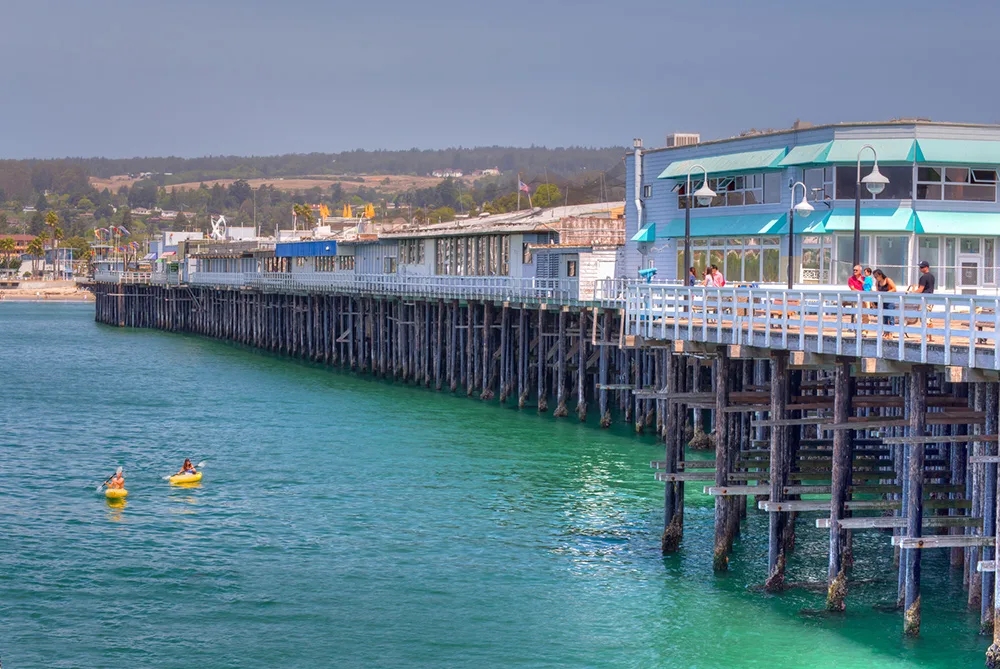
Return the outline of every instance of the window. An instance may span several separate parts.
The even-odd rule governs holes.
[[[878,267],[899,286],[906,283],[905,277],[909,267],[907,262],[908,254],[908,238],[904,236],[876,236],[876,256],[878,260]]]
[[[529,247],[528,243],[523,243],[522,264],[527,265],[532,263],[532,253]]]
[[[650,185],[644,185],[643,188],[643,197],[646,198],[650,198],[652,195],[652,186]]]
[[[771,204],[781,202],[781,172],[768,172],[764,174],[764,203]]]
[[[295,259],[295,263],[296,267],[303,267],[305,266],[306,258],[304,257],[296,257]]]
[[[913,173],[912,166],[880,166],[880,172],[889,179],[889,183],[885,186],[885,190],[874,198],[863,184],[860,198],[865,199],[895,200],[912,198]],[[857,182],[857,165],[841,166],[836,167],[837,186],[836,191],[837,199],[854,199]],[[862,163],[862,179],[871,171],[871,167]]]
[[[510,247],[509,235],[484,235],[477,237],[436,239],[435,244],[435,275],[451,275],[486,276],[509,275]],[[525,245],[524,253],[530,253]]]
[[[996,202],[997,170],[960,167],[919,166],[917,172],[917,199],[930,200],[970,201]]]
[[[422,264],[424,261],[424,240],[420,239],[399,240],[397,255],[399,264]]]
[[[824,201],[833,199],[834,195],[834,167],[824,167],[804,170],[803,181],[806,187],[807,193],[807,199],[810,201]]]
[[[336,270],[336,257],[316,257],[313,259],[314,271],[319,272],[331,272]]]
[[[397,259],[390,257],[384,257],[384,273],[389,274],[396,273],[397,269]]]
[[[577,271],[578,261],[571,260],[567,262],[567,277],[573,278],[577,277]]]
[[[994,238],[983,238],[983,245],[984,269],[984,281],[988,284],[996,284],[995,265],[995,261]]]
[[[739,175],[712,177],[708,179],[709,188],[716,192],[716,196],[709,205],[702,205],[694,201],[694,208],[754,205],[772,201],[772,199],[765,200],[765,197],[773,198],[773,202],[780,202],[780,172],[772,173],[755,173]],[[683,210],[686,206],[686,199],[685,191],[687,184],[686,180],[677,186],[678,200],[678,208]],[[696,191],[702,185],[702,180],[691,180],[692,191]],[[773,191],[773,195],[768,196],[764,181],[770,181]]]
[[[337,256],[338,265],[338,269],[343,270],[354,270],[355,266],[355,258],[352,254],[351,256]]]

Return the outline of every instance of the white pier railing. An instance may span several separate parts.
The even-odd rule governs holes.
[[[192,272],[186,285],[227,288],[249,288],[261,290],[325,293],[344,293],[364,295],[396,295],[420,298],[463,299],[488,299],[518,301],[542,301],[563,304],[601,304],[607,306],[623,306],[631,280],[611,279],[592,281],[581,281],[577,279],[551,279],[473,276],[429,276],[386,274],[355,274],[351,272],[309,273],[225,272]],[[177,285],[177,275],[104,271],[95,273],[95,282],[149,283],[163,285]]]
[[[732,344],[837,355],[1000,370],[1000,299],[992,297],[865,292],[834,290],[792,290],[773,288],[714,288],[632,284],[626,298],[626,333],[647,340],[685,340],[709,343]]]

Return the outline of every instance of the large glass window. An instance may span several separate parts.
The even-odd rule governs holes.
[[[854,248],[852,235],[838,235],[836,239],[837,254],[837,260],[835,264],[835,282],[838,284],[846,284],[848,278],[852,275],[853,261],[853,250]],[[861,243],[860,254],[860,262],[863,267],[868,265],[869,261],[869,252],[870,236],[866,235],[862,235],[860,239]]]
[[[996,284],[995,261],[995,240],[992,238],[983,238],[983,245],[984,271],[984,281],[988,284]]]
[[[945,288],[952,290],[955,288],[955,271],[956,257],[955,238],[951,237],[945,239],[945,259],[944,263],[945,269]]]
[[[937,276],[940,265],[940,238],[936,237],[918,236],[918,254],[917,263],[924,261],[928,262],[930,266],[930,271]]]
[[[890,180],[882,193],[878,194],[877,199],[884,200],[912,199],[913,173],[912,166],[880,166],[879,171]],[[855,198],[857,175],[857,165],[837,166],[836,171],[836,199],[847,199],[851,200]],[[862,200],[874,198],[862,184],[861,196]],[[861,174],[863,179],[872,169],[870,165],[862,164]]]
[[[908,268],[907,256],[908,246],[908,236],[876,236],[876,255],[878,267],[900,287],[907,283],[905,279]]]
[[[780,202],[780,172],[762,173],[709,177],[708,185],[717,195],[707,206],[694,202],[694,208],[754,205],[769,202]],[[686,188],[687,184],[686,180],[678,185],[678,209],[686,208]],[[691,184],[692,191],[696,191],[702,185],[702,180],[692,179]],[[772,194],[768,192],[767,182],[771,183]]]
[[[808,192],[808,199],[811,201],[823,201],[833,199],[834,191],[834,167],[829,167],[808,169],[804,170],[804,174],[803,181]]]
[[[781,199],[781,172],[768,172],[764,174],[764,202],[769,204],[776,203],[780,203]]]
[[[925,200],[976,201],[996,202],[997,171],[993,169],[958,167],[919,166],[918,171],[917,198]]]

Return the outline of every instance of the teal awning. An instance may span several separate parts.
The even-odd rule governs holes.
[[[883,162],[913,162],[915,158],[915,140],[911,139],[851,140],[839,140],[834,140],[823,162],[828,163],[845,163],[856,164],[859,151],[866,145],[871,145],[877,153],[878,161]],[[862,163],[868,163],[872,161],[872,153],[868,149],[861,155]]]
[[[786,214],[752,214],[732,216],[691,216],[691,237],[709,237],[775,235],[784,234],[787,230]],[[659,231],[658,238],[684,238],[684,217],[666,222]]]
[[[886,209],[862,208],[860,220],[862,231],[871,232],[889,231],[896,232],[912,232],[915,228],[915,218],[913,210],[908,208]],[[854,231],[854,208],[839,208],[830,212],[822,222],[824,232]]]
[[[779,166],[790,166],[823,163],[828,152],[834,142],[827,142],[823,143],[797,146],[791,148],[787,155],[779,162]]]
[[[916,232],[924,234],[932,234],[1000,236],[1000,213],[971,212],[921,211],[916,213],[917,222],[915,228]]]
[[[933,139],[917,139],[916,162],[927,163],[957,164],[968,165],[1000,165],[1000,141],[963,140]]]
[[[655,223],[650,223],[636,233],[630,240],[634,242],[647,242],[651,243],[655,241],[656,236],[655,231]]]
[[[784,148],[780,148],[714,156],[709,156],[687,160],[676,161],[668,165],[658,178],[663,179],[679,178],[686,177],[690,168],[695,165],[700,164],[706,169],[709,174],[728,173],[775,168],[779,168],[779,163],[788,151]],[[698,170],[692,174],[692,178],[701,176],[702,172]]]

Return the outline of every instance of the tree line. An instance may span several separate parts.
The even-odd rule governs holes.
[[[106,178],[117,175],[151,172],[160,185],[194,182],[225,178],[242,179],[305,175],[395,174],[425,175],[437,170],[452,169],[470,173],[474,170],[497,167],[503,172],[533,172],[545,170],[557,174],[571,174],[585,170],[599,170],[620,159],[624,152],[622,147],[595,148],[591,147],[510,147],[492,146],[468,148],[463,147],[428,150],[356,150],[337,153],[288,154],[273,156],[210,156],[194,158],[168,157],[106,158],[68,158],[61,161],[0,161],[0,170],[3,162],[29,162],[35,164],[62,162],[81,166],[91,176]]]

